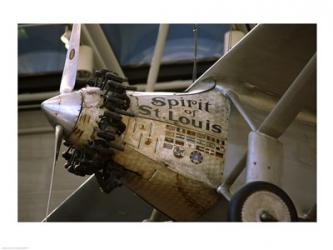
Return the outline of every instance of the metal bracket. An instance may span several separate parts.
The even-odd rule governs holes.
[[[228,97],[239,112],[243,118],[247,123],[249,127],[250,127],[252,131],[256,131],[257,129],[256,125],[255,124],[251,118],[245,110],[242,105],[237,94],[230,90],[229,90],[224,94]]]
[[[261,133],[257,132],[250,132],[248,139],[248,154],[246,168],[246,183],[257,181],[265,181],[279,186],[280,182],[282,169],[283,159],[283,144],[277,139]]]
[[[230,193],[230,188],[241,173],[245,168],[246,167],[247,151],[240,160],[234,167],[222,184],[217,188],[217,192],[221,194],[228,200],[230,200],[232,196],[231,191]]]

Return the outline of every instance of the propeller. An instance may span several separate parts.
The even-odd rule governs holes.
[[[69,42],[69,47],[67,52],[66,59],[63,72],[60,88],[60,93],[67,93],[72,91],[75,85],[79,56],[80,41],[81,25],[79,24],[73,24],[70,41]]]
[[[49,213],[50,202],[51,198],[53,183],[55,168],[59,153],[59,152],[61,145],[63,133],[63,127],[60,125],[56,125],[55,130],[55,140],[54,151],[54,155],[52,167],[50,182],[49,190],[48,195],[47,207],[46,212],[46,220],[47,222],[47,217]]]
[[[81,95],[76,92],[71,92],[74,88],[76,79],[79,55],[81,24],[73,24],[67,54],[60,86],[60,95],[56,96],[45,101],[41,105],[41,107],[51,124],[55,129],[55,140],[54,153],[51,176],[48,198],[46,213],[46,221],[48,216],[52,191],[55,168],[59,153],[63,137],[64,136],[68,136],[74,127],[81,110]]]

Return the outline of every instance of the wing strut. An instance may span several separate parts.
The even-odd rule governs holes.
[[[266,134],[275,138],[279,138],[293,121],[297,115],[302,109],[308,100],[310,95],[315,91],[316,85],[316,52],[295,79],[294,81],[270,113],[265,119],[257,131]]]

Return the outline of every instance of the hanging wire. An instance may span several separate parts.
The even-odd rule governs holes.
[[[194,82],[196,80],[197,76],[197,53],[198,37],[198,26],[199,25],[195,24],[193,26],[194,43],[194,56],[193,65],[192,82]]]
[[[230,26],[229,36],[228,43],[228,47],[226,52],[228,52],[232,47],[232,37],[233,31],[235,28],[235,27],[232,23]]]

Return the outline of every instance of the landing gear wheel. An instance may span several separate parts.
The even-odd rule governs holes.
[[[269,222],[294,221],[298,220],[296,209],[292,201],[284,191],[278,187],[270,183],[257,181],[259,182],[253,182],[248,184],[239,190],[232,198],[229,204],[228,211],[228,220],[236,222]]]

